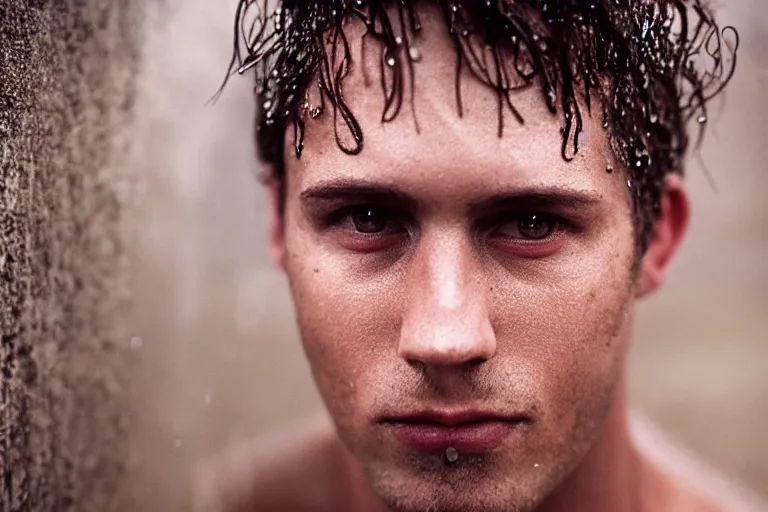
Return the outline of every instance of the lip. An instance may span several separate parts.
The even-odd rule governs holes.
[[[426,411],[412,414],[385,418],[382,423],[391,429],[397,440],[409,448],[417,452],[435,454],[444,452],[449,446],[455,449],[461,454],[478,454],[488,452],[500,446],[509,435],[531,420],[524,415],[504,415],[474,411],[449,412],[445,411]]]

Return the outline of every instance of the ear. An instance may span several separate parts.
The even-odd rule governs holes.
[[[669,175],[665,181],[665,188],[661,200],[661,211],[648,247],[642,261],[638,282],[637,297],[644,297],[654,292],[664,283],[667,270],[677,252],[687,230],[690,217],[690,209],[689,200],[681,179],[678,175]]]
[[[284,188],[279,180],[275,178],[271,169],[266,169],[262,181],[267,192],[268,200],[268,250],[273,263],[282,270],[285,270],[285,241],[284,230],[285,226],[284,217],[284,212],[282,206],[283,200]]]

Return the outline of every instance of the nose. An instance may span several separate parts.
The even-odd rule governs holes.
[[[487,293],[480,266],[469,242],[457,237],[444,236],[440,239],[423,241],[410,264],[407,287],[407,303],[404,310],[398,350],[399,356],[411,363],[417,363],[429,367],[445,367],[481,363],[493,357],[496,351],[496,340],[487,309]]]

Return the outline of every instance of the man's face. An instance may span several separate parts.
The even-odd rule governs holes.
[[[378,48],[370,44],[363,60],[358,38],[351,36],[355,66],[345,85],[345,99],[363,128],[366,142],[361,154],[350,157],[337,148],[331,111],[308,125],[305,153],[298,161],[288,149],[284,232],[285,266],[293,292],[303,343],[319,389],[346,445],[359,462],[374,490],[391,506],[404,510],[531,510],[580,463],[600,435],[621,380],[633,304],[635,244],[630,196],[625,175],[607,172],[610,158],[600,118],[585,118],[585,136],[579,153],[570,164],[561,158],[560,118],[548,112],[537,87],[514,94],[513,102],[527,122],[521,126],[506,112],[504,138],[497,137],[497,96],[468,76],[462,82],[464,117],[458,119],[454,88],[455,52],[436,20],[417,43],[424,58],[416,65],[415,111],[421,130],[417,134],[408,103],[393,123],[381,124],[383,98],[378,86]]]

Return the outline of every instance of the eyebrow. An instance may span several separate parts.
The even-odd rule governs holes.
[[[600,202],[600,194],[592,190],[582,190],[565,187],[553,186],[534,187],[536,186],[499,192],[471,203],[468,208],[474,212],[513,206],[520,207],[584,209]],[[343,179],[319,184],[308,188],[299,194],[302,201],[314,199],[336,201],[354,199],[372,200],[406,205],[415,208],[420,202],[413,196],[395,186],[379,184],[351,179]]]
[[[418,201],[410,195],[394,187],[353,180],[342,180],[313,186],[300,193],[300,200],[317,199],[331,201],[355,199],[373,200],[380,202],[398,203],[413,207],[418,206]]]

